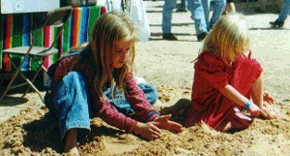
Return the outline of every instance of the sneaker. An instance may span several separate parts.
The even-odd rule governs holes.
[[[208,31],[211,31],[213,27],[212,23],[208,28]]]
[[[198,41],[202,41],[208,36],[208,32],[203,32],[197,35],[197,39]]]
[[[277,26],[278,27],[283,27],[284,23],[284,21],[281,21],[277,19],[278,20],[273,21],[275,22],[270,22],[271,25],[275,27]]]
[[[176,37],[171,33],[167,33],[169,34],[163,34],[163,39],[166,40],[170,40],[174,41],[178,40],[177,37]]]

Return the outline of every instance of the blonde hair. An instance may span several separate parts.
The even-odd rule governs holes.
[[[250,39],[248,33],[248,29],[247,24],[245,18],[242,14],[238,13],[230,13],[219,18],[219,19],[214,26],[212,31],[206,39],[205,39],[201,52],[205,50],[212,52],[217,56],[221,56],[228,64],[228,60],[233,61],[234,61],[236,55],[243,55],[245,51],[249,48],[250,44]]]
[[[113,87],[115,83],[120,90],[124,90],[125,85],[124,82],[125,77],[128,72],[131,72],[133,63],[135,58],[135,44],[137,40],[136,28],[131,20],[124,13],[112,11],[101,16],[99,18],[95,23],[91,31],[91,37],[90,41],[87,45],[84,50],[79,56],[74,67],[83,65],[90,60],[89,67],[92,70],[88,72],[84,71],[86,74],[90,82],[89,91],[96,93],[97,98],[104,98],[103,91],[103,87],[109,82]],[[113,64],[114,58],[114,54],[116,50],[116,46],[119,41],[131,42],[132,44],[131,50],[123,66],[119,69],[114,69]]]

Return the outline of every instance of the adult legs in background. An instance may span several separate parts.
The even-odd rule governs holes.
[[[284,0],[283,2],[283,6],[280,13],[278,17],[279,18],[274,21],[269,23],[272,24],[270,25],[281,27],[284,25],[284,21],[285,21],[288,15],[289,13],[290,15],[290,0]]]
[[[206,22],[207,28],[209,31],[210,23],[210,18],[209,17],[210,13],[211,9],[210,11],[211,5],[211,0],[201,0],[201,1],[204,11],[205,18]]]
[[[176,1],[178,0],[165,0],[164,7],[163,5],[162,20],[162,25],[163,39],[168,40],[179,40],[171,33],[172,19],[172,14],[173,10],[176,6]]]
[[[206,20],[206,18],[204,9],[204,5],[203,7],[201,0],[188,0],[188,5],[189,9],[191,12],[191,17],[194,21],[195,23],[195,27],[198,41],[201,41],[207,36],[208,32],[208,28]],[[205,1],[209,1],[207,0],[202,0]]]
[[[226,0],[215,0],[215,4],[212,16],[210,22],[209,28],[211,28],[215,23],[221,15],[222,15],[226,5]]]

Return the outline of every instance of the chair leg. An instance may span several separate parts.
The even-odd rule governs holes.
[[[46,68],[43,66],[43,63],[37,61],[37,62],[39,65],[40,66],[33,78],[32,77],[31,83],[35,83],[34,82],[37,76],[41,70],[47,72]],[[30,84],[24,93],[22,97],[24,97],[28,92],[31,86]],[[40,94],[38,90],[38,94],[43,102],[44,102],[44,100]]]
[[[33,84],[40,71],[43,69],[40,67],[35,74],[32,79],[31,82]],[[22,97],[23,97],[27,94],[29,90],[32,86],[30,84],[24,93]]]
[[[44,102],[44,98],[43,100],[42,96],[39,91],[33,84],[34,83],[30,81],[25,75],[20,72],[20,70],[18,70],[18,72],[22,78],[26,81],[27,84],[29,84],[29,88],[32,87],[37,93],[40,97],[43,102]],[[16,66],[12,60],[11,59],[11,63],[14,67],[15,69],[16,67]],[[38,73],[41,68],[37,71]],[[22,96],[22,97],[23,98],[25,95]]]

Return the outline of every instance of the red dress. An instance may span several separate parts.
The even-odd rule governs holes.
[[[191,98],[193,107],[187,112],[187,119],[185,125],[187,127],[196,124],[200,124],[202,120],[206,124],[215,129],[226,119],[230,116],[236,119],[240,120],[244,120],[235,114],[234,107],[238,107],[241,111],[244,108],[242,108],[228,99],[218,90],[224,87],[228,84],[232,85],[237,91],[248,98],[252,95],[250,91],[256,79],[260,76],[262,72],[262,68],[258,62],[254,59],[250,59],[250,53],[248,57],[244,55],[240,57],[230,66],[226,63],[225,63],[221,57],[214,56],[213,54],[207,51],[203,51],[194,66],[195,73],[194,74],[194,79],[192,87],[192,94]]]

